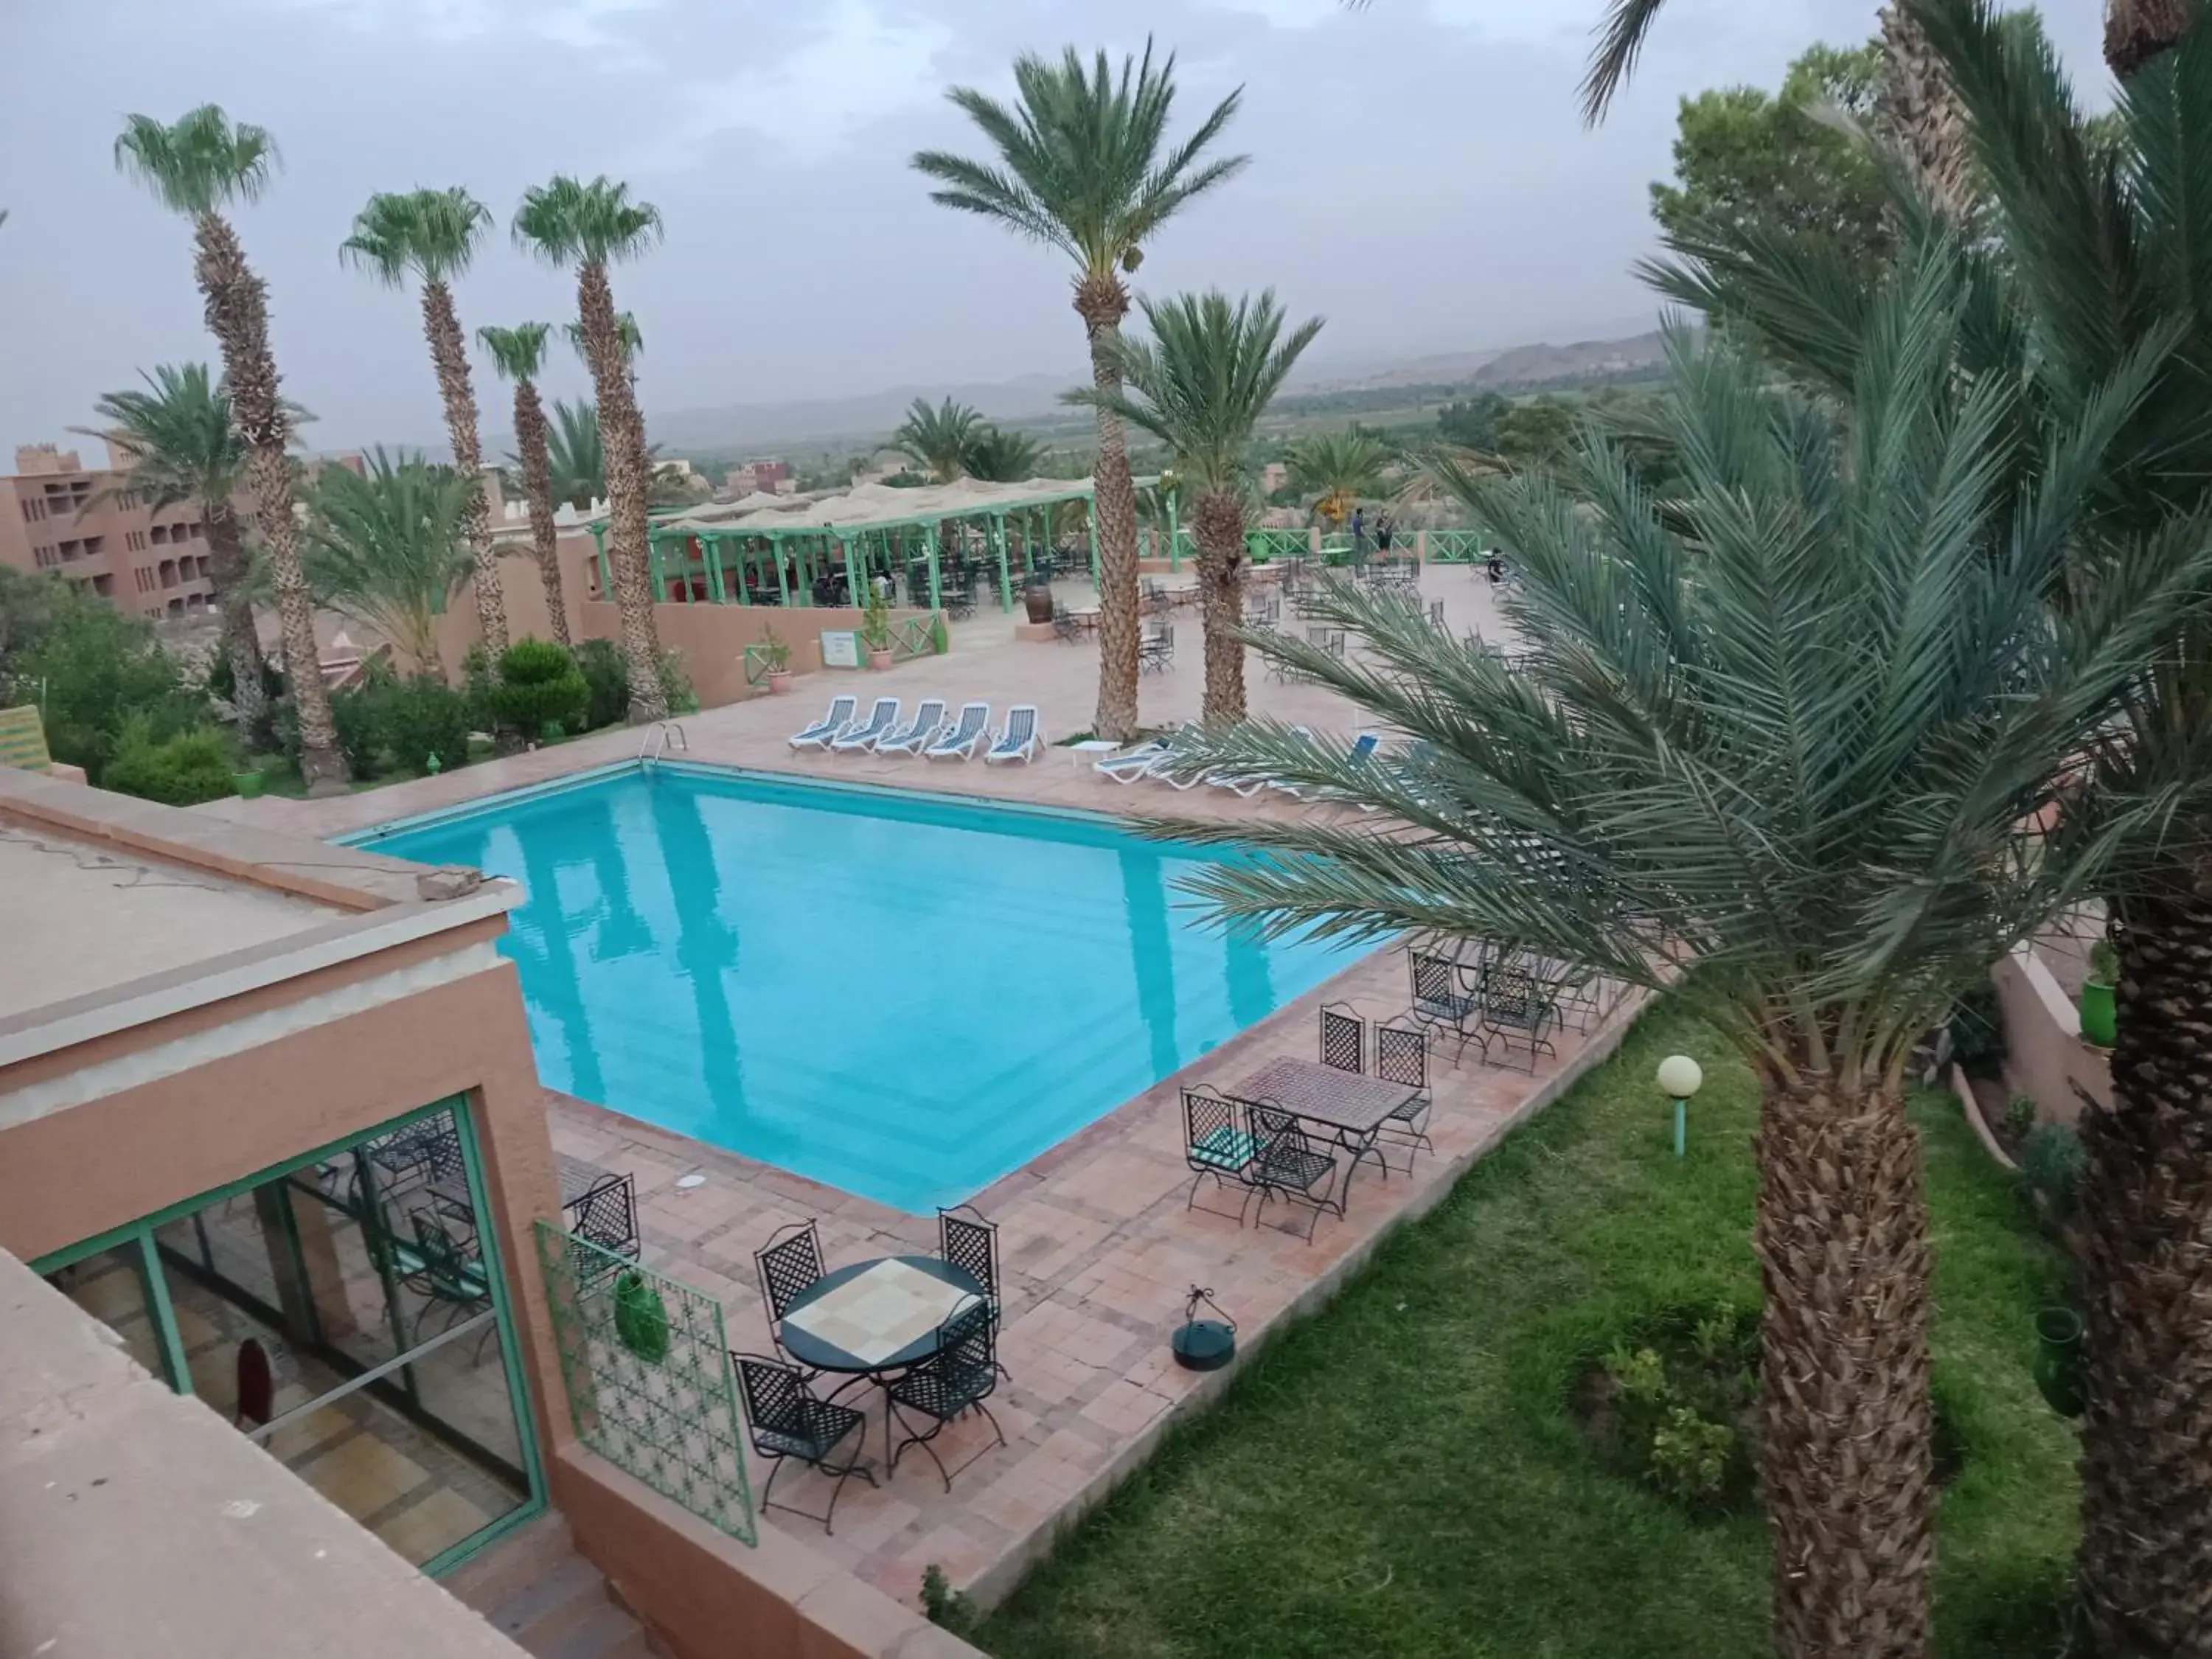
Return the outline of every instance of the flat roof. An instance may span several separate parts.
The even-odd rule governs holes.
[[[305,932],[349,914],[334,905],[234,880],[204,869],[157,860],[117,844],[95,842],[40,826],[0,821],[0,1019]]]

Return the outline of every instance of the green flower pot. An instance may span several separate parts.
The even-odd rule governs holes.
[[[2039,1389],[2054,1411],[2068,1419],[2078,1418],[2083,1411],[2081,1384],[2083,1325],[2080,1316],[2069,1308],[2051,1307],[2039,1310],[2035,1317],[2038,1348],[2032,1372]]]
[[[258,771],[234,773],[234,783],[237,796],[246,799],[258,798],[264,793],[264,775]]]
[[[622,1345],[639,1358],[649,1364],[658,1364],[666,1358],[671,1346],[670,1318],[659,1292],[634,1271],[623,1273],[616,1281],[613,1297],[616,1334]]]
[[[2084,983],[2079,997],[2080,1029],[2084,1040],[2097,1048],[2112,1048],[2116,1039],[2117,1013],[2114,986],[2092,980]]]

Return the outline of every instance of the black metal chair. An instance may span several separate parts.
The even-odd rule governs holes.
[[[781,1349],[780,1325],[794,1300],[824,1275],[817,1224],[811,1220],[787,1224],[771,1236],[770,1243],[754,1255],[773,1339]]]
[[[1528,1072],[1533,1077],[1540,1054],[1556,1057],[1557,1050],[1545,1033],[1558,1025],[1558,1009],[1553,991],[1525,967],[1510,962],[1492,963],[1482,970],[1474,1030],[1486,1064],[1491,1063],[1492,1042],[1500,1042],[1510,1057],[1516,1046],[1526,1050]]]
[[[856,1474],[875,1486],[872,1473],[860,1464],[865,1448],[865,1415],[860,1410],[819,1399],[811,1393],[803,1373],[778,1358],[731,1353],[738,1372],[751,1445],[772,1466],[760,1498],[761,1508],[780,1508],[823,1523],[826,1534],[833,1532],[834,1510],[846,1480]],[[794,1459],[835,1479],[828,1510],[821,1516],[772,1498],[773,1487],[787,1460]],[[860,1439],[850,1456],[837,1462],[836,1449],[856,1433]]]
[[[1322,1064],[1341,1072],[1358,1074],[1364,1072],[1365,1025],[1364,1019],[1346,1004],[1340,1002],[1323,1006],[1319,1015],[1319,1057]]]
[[[1261,1212],[1271,1197],[1281,1196],[1290,1206],[1310,1208],[1313,1214],[1304,1236],[1310,1244],[1323,1211],[1343,1214],[1342,1200],[1329,1195],[1338,1163],[1333,1155],[1316,1147],[1304,1133],[1295,1115],[1273,1102],[1248,1102],[1251,1135],[1257,1149],[1249,1179],[1259,1194]]]
[[[635,1261],[641,1252],[641,1241],[636,1218],[634,1175],[609,1173],[608,1176],[564,1206],[574,1234],[616,1255]]]
[[[1425,1149],[1434,1153],[1434,1145],[1425,1131],[1433,1101],[1427,1077],[1426,1030],[1419,1026],[1380,1021],[1374,1029],[1375,1076],[1382,1081],[1409,1086],[1417,1091],[1408,1103],[1395,1110],[1381,1128],[1382,1136],[1408,1147],[1408,1170],[1416,1152]]]
[[[941,1261],[966,1272],[981,1285],[996,1318],[1003,1309],[997,1240],[998,1227],[969,1205],[939,1209]]]
[[[1238,1215],[1240,1225],[1250,1198],[1251,1173],[1257,1148],[1248,1124],[1241,1120],[1237,1102],[1206,1085],[1182,1090],[1186,1128],[1186,1165],[1195,1172],[1185,1207],[1192,1208],[1199,1186],[1210,1176],[1224,1190],[1231,1180],[1243,1188]]]
[[[1003,1431],[985,1401],[995,1390],[1000,1372],[995,1352],[996,1320],[989,1303],[977,1297],[960,1307],[940,1326],[938,1350],[885,1387],[889,1413],[908,1433],[893,1448],[890,1468],[895,1474],[897,1460],[908,1446],[920,1445],[939,1468],[947,1492],[951,1492],[951,1475],[932,1443],[952,1421],[973,1408],[991,1423],[999,1447],[1006,1443]],[[908,1412],[927,1420],[927,1426],[918,1431],[908,1426]]]
[[[1457,1039],[1457,1054],[1462,1054],[1467,1043],[1474,1034],[1470,1024],[1476,1013],[1478,1000],[1463,981],[1462,965],[1447,957],[1409,948],[1408,956],[1412,997],[1407,1017],[1427,1028],[1448,1027]]]
[[[1163,623],[1156,631],[1145,633],[1139,642],[1139,672],[1164,672],[1172,665],[1175,653],[1175,632],[1172,623]]]

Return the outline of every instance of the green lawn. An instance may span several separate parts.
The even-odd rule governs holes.
[[[1645,1018],[1617,1057],[1480,1164],[1434,1216],[1400,1234],[1327,1310],[1268,1345],[1219,1406],[1189,1426],[1058,1549],[983,1626],[978,1641],[1004,1659],[1172,1659],[1176,1656],[1404,1659],[1730,1659],[1765,1654],[1766,1540],[1755,1518],[1699,1523],[1595,1466],[1565,1403],[1571,1380],[1637,1316],[1671,1305],[1757,1298],[1749,1236],[1753,1079],[1703,1029],[1664,1011]],[[2073,1435],[2043,1404],[2030,1377],[2033,1310],[2056,1292],[2060,1266],[1946,1096],[1919,1102],[1938,1240],[1937,1389],[1968,1460],[1942,1502],[1937,1589],[1941,1652],[2011,1659],[2049,1652],[2074,1536]],[[1690,1158],[1672,1158],[1667,1109],[1650,1079],[1659,1057],[1680,1048],[1702,1060],[1708,1083],[1692,1108]]]

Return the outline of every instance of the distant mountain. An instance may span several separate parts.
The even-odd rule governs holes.
[[[948,397],[974,406],[989,419],[1008,422],[1071,413],[1058,402],[1062,392],[1089,379],[1085,367],[1073,364],[1065,374],[1036,374],[995,382],[902,386],[849,397],[647,411],[651,439],[670,453],[754,451],[789,453],[864,446],[879,441],[896,428],[917,396],[933,403]],[[1401,357],[1362,365],[1338,362],[1293,383],[1298,392],[1323,392],[1419,386],[1517,387],[1618,374],[1655,366],[1662,361],[1661,336],[1650,331],[1632,337]],[[494,437],[487,447],[495,454],[512,447],[511,439]]]

